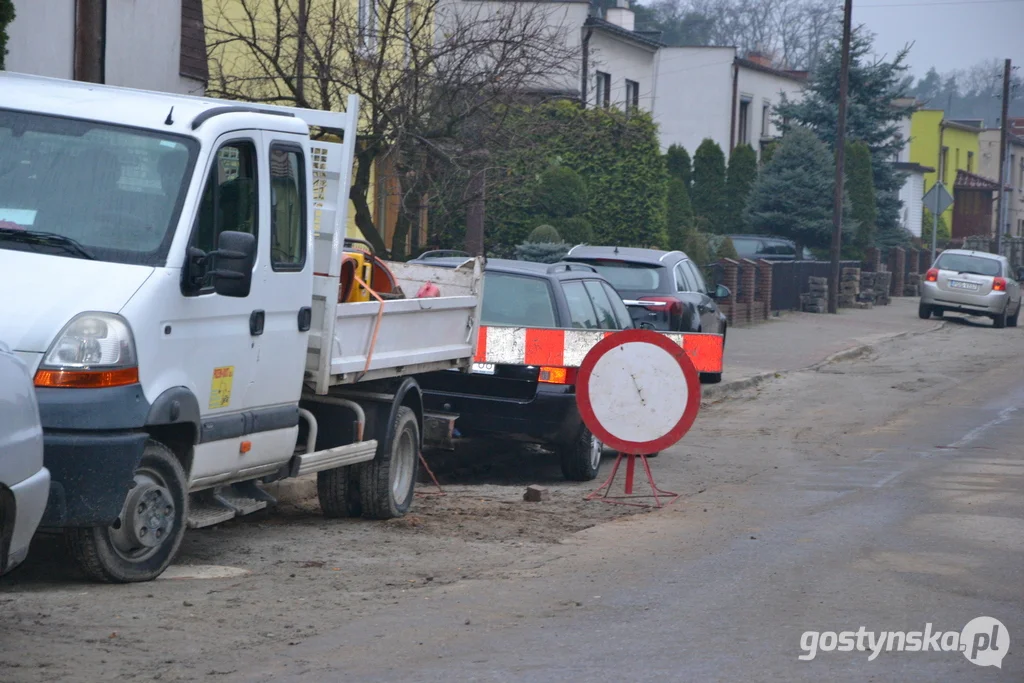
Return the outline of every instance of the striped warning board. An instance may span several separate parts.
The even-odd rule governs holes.
[[[574,329],[570,330],[496,326],[480,326],[475,362],[514,365],[579,367],[587,353],[600,341],[616,331]],[[723,362],[723,337],[717,334],[697,333],[660,333],[683,348],[699,373],[721,373]]]

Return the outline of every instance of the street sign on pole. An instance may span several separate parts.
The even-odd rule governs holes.
[[[954,202],[953,198],[941,182],[937,182],[933,186],[923,197],[924,206],[933,214],[939,215],[945,212]]]
[[[939,216],[943,213],[953,204],[954,200],[941,181],[935,183],[931,189],[925,193],[923,200],[924,206],[932,213],[933,219],[931,247],[931,261],[930,265],[934,263],[936,254],[937,242],[937,229]]]
[[[655,484],[646,457],[676,444],[692,426],[700,407],[700,388],[699,375],[684,349],[664,335],[645,329],[632,329],[615,333],[597,343],[582,361],[576,383],[577,402],[582,420],[591,433],[605,445],[619,452],[608,481],[586,497],[616,503],[608,493],[623,457],[627,458],[625,489],[626,496],[632,496],[635,458],[639,456],[658,508],[662,505],[661,495],[674,500],[679,494],[659,489]]]

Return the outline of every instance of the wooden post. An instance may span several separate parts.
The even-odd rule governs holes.
[[[842,220],[844,192],[844,178],[846,123],[851,36],[852,0],[845,0],[840,78],[835,160],[836,165],[833,210],[833,231],[831,249],[830,285],[828,295],[828,313],[835,314],[838,310]]]
[[[96,83],[105,83],[105,77],[106,0],[76,0],[75,9],[74,80]]]

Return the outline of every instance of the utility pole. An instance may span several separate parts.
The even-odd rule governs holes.
[[[828,313],[833,314],[838,313],[838,303],[840,280],[840,264],[842,221],[844,188],[846,121],[851,41],[852,0],[845,0],[843,28],[838,114],[835,156],[835,178],[833,212],[833,231],[831,247],[831,264],[828,306]]]
[[[306,5],[308,0],[298,0],[298,29],[296,63],[296,84],[295,89],[297,104],[300,107],[306,107],[304,96],[304,72],[307,11]]]
[[[75,23],[73,76],[75,80],[96,83],[105,83],[106,0],[78,0],[75,4]]]
[[[1010,82],[1012,70],[1011,60],[1006,58],[1004,66],[1002,97],[1002,110],[1000,144],[999,185],[999,199],[997,209],[997,228],[996,232],[997,248],[997,253],[1002,254],[1003,234],[1005,227],[1003,220],[1004,210],[1006,203],[1006,160],[1008,141],[1008,123]]]

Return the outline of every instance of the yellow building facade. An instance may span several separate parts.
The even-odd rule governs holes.
[[[237,93],[238,99],[254,99],[283,104],[293,104],[294,93],[287,87],[284,78],[294,78],[296,73],[298,0],[284,0],[280,4],[260,0],[208,0],[203,4],[211,84],[211,90],[222,88],[230,93]],[[335,20],[353,24],[345,30],[332,32],[332,40],[347,39],[354,44],[334,49],[342,69],[349,58],[370,56],[380,41],[380,28],[375,23],[376,0],[348,0],[339,8],[330,0],[306,0],[305,5],[310,24],[306,30],[314,44],[319,38],[318,29],[313,24],[329,15]],[[390,154],[376,159],[372,169],[367,199],[375,225],[390,249],[399,210],[396,173]],[[355,238],[364,237],[355,222],[355,209],[350,203],[346,235]],[[424,210],[420,217],[419,243],[426,240],[426,218]],[[312,82],[311,89],[317,86],[308,60],[303,82]],[[330,107],[344,107],[344,97],[329,97]],[[401,59],[388,59],[387,63],[401,64]],[[306,54],[317,49],[307,44]],[[311,100],[322,99],[307,93]]]
[[[914,112],[911,119],[910,161],[936,170],[924,175],[926,193],[940,178],[948,191],[953,194],[958,170],[977,174],[979,169],[981,128],[945,119],[944,112],[940,110],[923,109]],[[951,206],[942,216],[951,223],[953,210]]]

